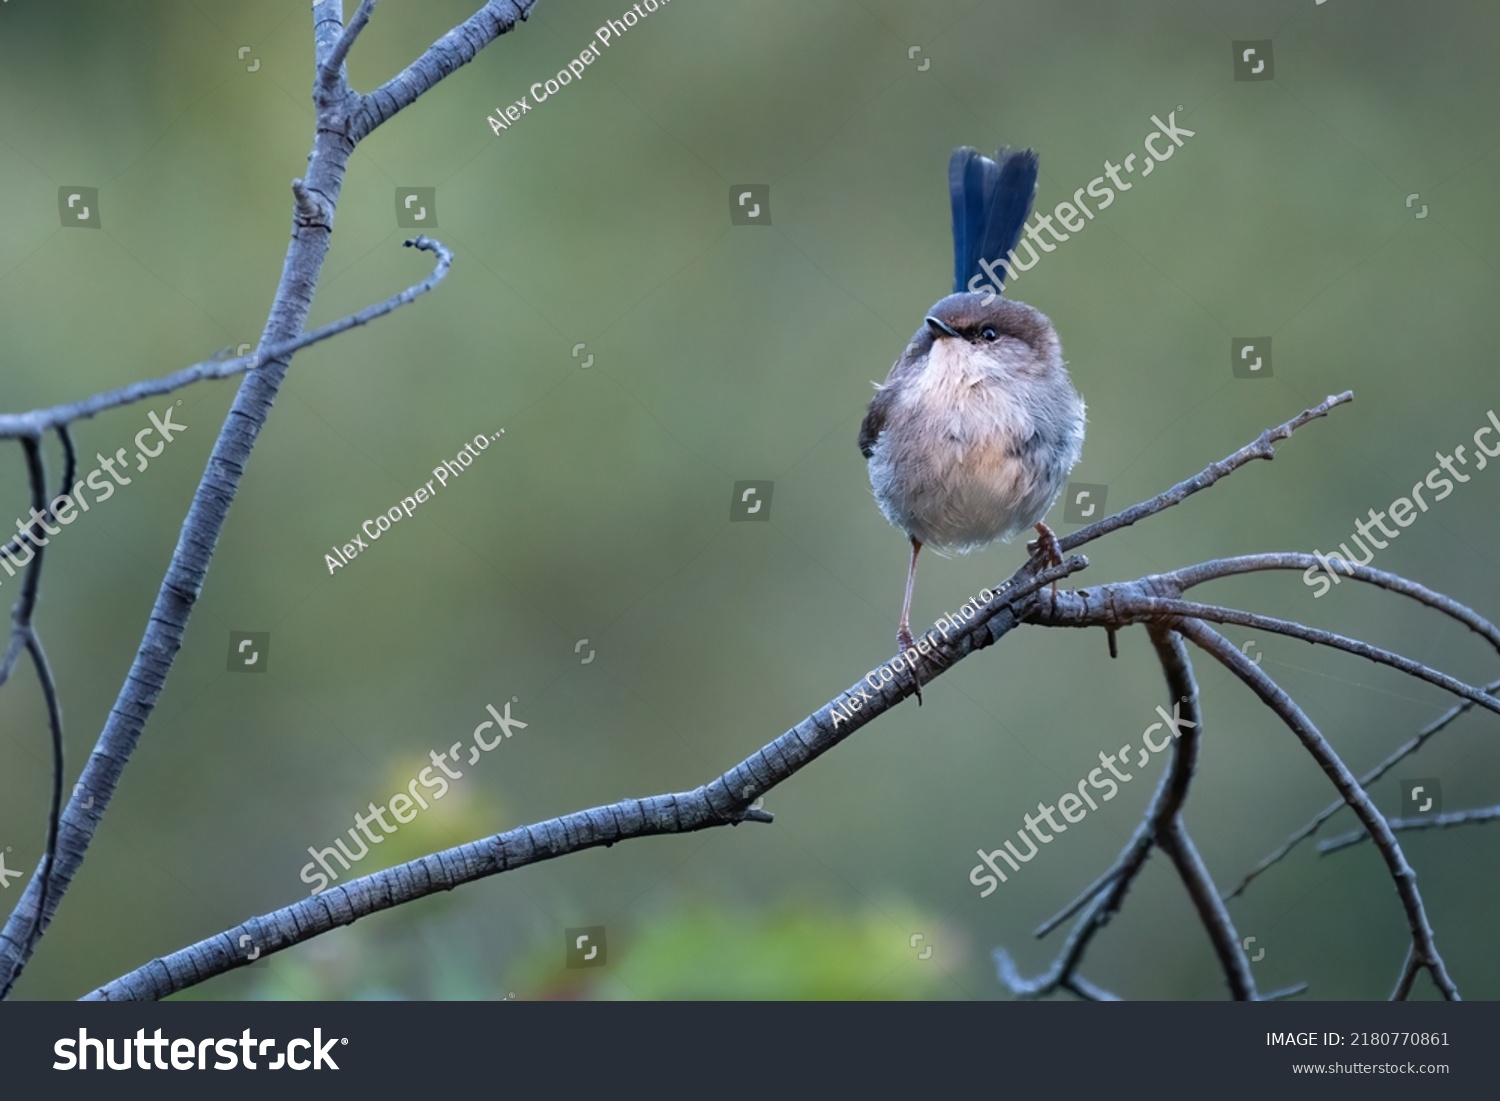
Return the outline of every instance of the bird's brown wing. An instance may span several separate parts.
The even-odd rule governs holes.
[[[858,444],[861,454],[867,459],[871,457],[897,394],[908,378],[920,369],[918,365],[930,345],[930,338],[924,348],[920,333],[903,355],[893,366],[884,384],[878,387],[861,425],[858,437]]]
[[[858,443],[861,454],[868,459],[873,455],[875,445],[884,426],[890,406],[893,400],[894,392],[888,385],[878,388],[859,430]]]

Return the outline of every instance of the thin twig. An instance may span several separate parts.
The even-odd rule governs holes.
[[[1495,694],[1500,688],[1500,680],[1481,687],[1470,686],[1395,653],[1330,632],[1309,628],[1294,622],[1203,604],[1172,599],[1181,584],[1197,584],[1222,576],[1264,569],[1300,569],[1317,563],[1313,555],[1265,554],[1216,561],[1133,582],[1101,586],[1092,590],[1061,594],[1058,601],[1034,606],[1027,622],[1053,626],[1114,626],[1173,614],[1252,626],[1327,645],[1397,668],[1464,697],[1466,701],[1451,709],[1359,781],[1366,788],[1476,702],[1491,710],[1500,710]],[[1384,572],[1357,568],[1354,579],[1404,594],[1465,624],[1488,640],[1495,641],[1500,635],[1489,621],[1448,596]],[[1287,855],[1299,843],[1315,831],[1345,803],[1334,802],[1262,862],[1224,898],[1231,899],[1243,892],[1251,881]],[[1087,901],[1114,873],[1109,871],[1038,932],[1045,933]]]
[[[33,631],[29,633],[27,649],[42,689],[47,710],[52,754],[52,778],[45,852],[39,876],[41,883],[40,906],[34,914],[28,935],[27,954],[33,949],[41,931],[41,917],[51,899],[53,871],[55,866],[63,796],[65,767],[64,752],[64,733],[61,706],[54,676],[38,635]],[[25,965],[16,968],[0,993],[0,1000],[5,1000]]]
[[[1405,1001],[1409,996],[1420,968],[1417,958],[1415,945],[1409,945],[1406,957],[1399,975],[1397,983],[1389,1000],[1394,1001]]]
[[[358,8],[325,58],[318,63],[318,79],[325,89],[330,90],[336,88],[343,77],[342,69],[351,48],[367,24],[378,0],[362,0]]]
[[[1322,402],[1275,428],[1264,431],[1257,439],[1226,458],[1211,464],[1197,475],[1146,501],[1097,522],[1062,538],[1059,542],[1062,551],[1072,550],[1111,532],[1134,524],[1147,517],[1179,503],[1187,497],[1209,487],[1246,463],[1258,459],[1272,460],[1275,454],[1274,443],[1285,439],[1308,422],[1326,415],[1333,407],[1353,401],[1353,391],[1346,391],[1338,395],[1331,395]]]
[[[1361,786],[1367,789],[1384,776],[1399,763],[1448,726],[1459,716],[1475,706],[1474,701],[1466,699],[1444,713],[1359,779]],[[1331,803],[1295,832],[1280,846],[1257,864],[1225,898],[1229,900],[1241,895],[1255,879],[1283,859],[1300,843],[1317,832],[1330,818],[1345,806],[1342,799]],[[1484,685],[1484,691],[1491,695],[1500,690],[1500,678]]]
[[[1500,819],[1500,805],[1445,813],[1423,818],[1391,818],[1388,823],[1393,832],[1431,829],[1441,829],[1473,824],[1483,824]],[[1370,838],[1367,831],[1359,830],[1320,842],[1316,850],[1323,856],[1354,845]]]
[[[39,439],[25,438],[22,442],[26,456],[32,496],[32,515],[39,518],[21,530],[35,545],[23,579],[21,594],[13,611],[13,628],[3,668],[0,672],[0,684],[8,678],[17,647],[23,648],[31,658],[42,688],[48,711],[52,762],[51,791],[46,845],[39,876],[41,897],[44,901],[50,896],[52,873],[55,861],[65,767],[63,730],[60,705],[53,676],[34,626],[33,620],[39,589],[43,556],[49,540],[35,534],[35,526],[54,517],[45,495],[45,463]],[[64,449],[64,493],[76,472],[76,456],[70,435],[63,428],[58,432]],[[0,984],[0,1001],[7,997],[19,975],[19,967]],[[28,951],[40,934],[40,914],[39,910],[27,932]]]
[[[36,525],[56,518],[50,503],[45,501],[43,486],[45,482],[44,460],[37,439],[22,438],[31,484],[34,520],[21,529],[16,538],[0,549],[0,554],[13,561],[22,544],[33,548],[23,580],[21,594],[12,613],[13,629],[4,657],[0,662],[0,687],[6,683],[30,632],[40,584],[40,563],[44,547],[51,541],[34,534]],[[76,474],[76,455],[71,436],[63,426],[57,431],[64,451],[64,476],[57,496],[65,495]]]

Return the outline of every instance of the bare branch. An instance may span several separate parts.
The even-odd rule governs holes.
[[[417,62],[367,99],[353,95],[345,80],[323,80],[330,73],[342,73],[342,60],[369,17],[371,4],[363,4],[350,27],[343,26],[342,0],[315,0],[312,8],[315,58],[320,74],[314,81],[315,128],[306,177],[295,182],[291,241],[256,356],[227,363],[199,364],[170,376],[52,409],[0,419],[0,437],[19,437],[31,451],[45,430],[205,378],[246,371],[196,490],[131,667],[72,797],[59,817],[42,875],[30,878],[0,934],[0,991],[9,991],[78,870],[107,804],[163,689],[252,450],[296,349],[363,323],[431,288],[446,271],[452,257],[442,246],[423,237],[407,243],[439,253],[439,264],[430,278],[384,305],[307,334],[303,329],[328,250],[333,220],[348,162],[358,140],[524,18],[536,0],[491,0],[473,17],[434,44]],[[39,645],[28,646],[48,691],[51,677]],[[60,731],[60,713],[53,709],[54,729]],[[79,791],[88,793],[87,807],[80,802]]]
[[[376,89],[359,98],[361,103],[352,120],[351,140],[357,143],[451,73],[471,61],[483,47],[528,17],[537,0],[488,0],[475,14],[443,35],[407,68]]]
[[[1189,722],[1201,722],[1196,685],[1178,629],[1242,677],[1296,732],[1372,831],[1393,873],[1411,928],[1414,957],[1449,999],[1459,996],[1435,947],[1413,874],[1378,811],[1296,704],[1226,641],[1191,616],[1241,622],[1331,645],[1404,669],[1490,707],[1489,696],[1392,652],[1294,623],[1177,599],[1183,586],[1250,569],[1305,567],[1312,556],[1253,556],[1139,581],[1037,598],[1038,590],[1087,566],[1076,556],[1049,570],[1028,561],[951,640],[930,628],[922,640],[928,652],[910,651],[887,663],[739,765],[694,792],[623,801],[476,841],[351,881],[160,958],[91,993],[91,999],[160,998],[247,963],[239,947],[246,936],[262,956],[390,907],[527,864],[634,837],[676,833],[771,818],[749,804],[969,654],[992,644],[1023,622],[1051,626],[1101,626],[1111,633],[1131,622],[1146,622],[1174,693],[1190,703]],[[1026,981],[1003,950],[995,952],[1001,978],[1023,997],[1061,989],[1092,1001],[1115,998],[1076,973],[1089,942],[1116,911],[1155,843],[1171,856],[1209,934],[1234,997],[1256,998],[1254,982],[1232,922],[1180,818],[1201,742],[1201,731],[1194,727],[1177,735],[1171,764],[1130,844],[1112,868],[1038,934],[1043,935],[1080,907],[1085,909],[1049,973]],[[1174,505],[1253,459],[1273,457],[1273,443],[1353,396],[1346,393],[1326,400],[1171,490],[1070,537],[1074,546]],[[1494,627],[1455,601],[1377,570],[1361,579],[1395,589],[1440,608],[1496,642]],[[1307,988],[1302,984],[1271,996],[1288,998]]]
[[[1387,864],[1405,910],[1417,962],[1428,969],[1445,999],[1459,1001],[1459,994],[1436,947],[1433,934],[1416,882],[1416,876],[1382,814],[1307,715],[1269,676],[1219,634],[1200,622],[1184,619],[1177,624],[1181,633],[1214,657],[1243,680],[1293,730],[1371,834]]]
[[[1500,805],[1439,814],[1429,817],[1409,819],[1390,819],[1388,824],[1393,831],[1406,831],[1430,829],[1441,829],[1472,824],[1483,824],[1500,819]],[[1316,850],[1323,856],[1354,845],[1369,838],[1368,831],[1359,830],[1320,842]]]
[[[1500,710],[1494,693],[1500,689],[1500,680],[1477,688],[1382,648],[1292,622],[1219,607],[1172,599],[1179,588],[1228,575],[1266,569],[1301,569],[1318,565],[1316,557],[1302,554],[1263,554],[1210,562],[1150,578],[1061,595],[1057,601],[1035,607],[1027,622],[1052,626],[1103,626],[1109,631],[1129,622],[1149,620],[1166,615],[1180,615],[1252,626],[1327,645],[1397,668],[1464,697],[1466,702],[1450,710],[1360,780],[1367,787],[1477,702],[1490,710]],[[1355,568],[1354,579],[1406,595],[1465,624],[1490,642],[1500,642],[1500,633],[1489,621],[1453,599],[1397,576],[1365,568]],[[1263,861],[1225,899],[1231,899],[1244,891],[1251,881],[1285,856],[1345,804],[1341,801],[1331,804]],[[1037,932],[1041,936],[1076,910],[1114,873],[1109,872]]]
[[[74,402],[20,414],[0,415],[0,438],[25,438],[87,418],[107,410],[171,392],[196,382],[228,377],[256,367],[262,363],[283,359],[306,347],[367,323],[409,303],[434,288],[446,275],[452,263],[452,253],[438,241],[423,236],[402,242],[407,247],[434,253],[438,259],[433,271],[424,279],[382,302],[292,339],[278,342],[249,355],[201,362],[159,378],[135,383]]]
[[[28,958],[80,866],[110,799],[164,687],[250,455],[287,371],[290,354],[276,349],[306,342],[305,323],[329,246],[333,220],[310,220],[294,212],[286,259],[260,343],[267,350],[242,381],[206,464],[130,670],[60,820],[57,852],[43,899],[41,876],[31,878],[0,933],[0,989],[8,989]],[[353,145],[349,98],[320,96],[315,93],[316,123],[304,189],[335,210]],[[317,50],[331,49],[342,24],[340,0],[318,0],[312,12]],[[383,312],[381,307],[328,328],[328,335]],[[447,251],[432,243],[440,258],[438,269],[425,283],[429,287],[447,267]],[[35,422],[23,426],[23,434],[35,438],[40,429]],[[83,804],[79,792],[87,793],[88,805]],[[408,301],[414,292],[396,298]]]

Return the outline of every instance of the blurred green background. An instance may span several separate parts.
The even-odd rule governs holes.
[[[874,506],[854,437],[871,391],[951,277],[945,161],[956,144],[1039,149],[1045,210],[1130,154],[1169,111],[1196,136],[1015,285],[1055,322],[1091,420],[1076,481],[1106,485],[1111,510],[1161,490],[1334,391],[1358,398],[1202,497],[1089,548],[1088,585],[1241,552],[1333,548],[1369,508],[1385,508],[1500,406],[1496,384],[1500,8],[1476,3],[1073,2],[674,0],[622,37],[577,81],[496,137],[485,119],[567,64],[622,0],[541,1],[533,17],[367,140],[353,156],[311,325],[380,301],[428,271],[395,222],[397,187],[436,187],[435,230],[456,254],[448,281],[414,306],[298,355],[243,481],[175,668],[86,862],[15,996],[70,999],[152,958],[303,896],[307,846],[324,847],[508,698],[526,727],[357,868],[359,872],[596,803],[695,787],[757,749],[890,655],[907,547]],[[1148,724],[1166,692],[1143,631],[1125,633],[1112,663],[1102,633],[1026,630],[969,661],[768,796],[776,823],[629,843],[528,868],[374,917],[191,991],[190,998],[1004,998],[989,953],[1002,944],[1034,973],[1060,945],[1029,934],[1109,864],[1134,827],[1162,761],[983,900],[967,876],[976,861]],[[0,410],[23,412],[172,370],[259,335],[277,278],[312,130],[310,21],[306,2],[11,2],[0,11]],[[64,694],[70,787],[115,699],[236,381],[181,391],[184,437],[51,545],[38,620]],[[1309,980],[1313,999],[1386,997],[1405,952],[1405,918],[1373,848],[1321,858],[1307,845],[1232,905],[1263,990]],[[1199,660],[1208,740],[1186,821],[1220,884],[1232,883],[1334,795],[1294,737],[1220,670]],[[1352,659],[1234,629],[1362,772],[1449,705],[1438,691]],[[1220,998],[1225,991],[1207,941],[1170,869],[1154,859],[1084,971],[1125,998]],[[1467,997],[1500,996],[1500,830],[1404,835],[1452,974]],[[1500,666],[1471,633],[1389,595],[1344,584],[1323,599],[1287,573],[1205,589],[1205,597],[1342,630],[1482,682]],[[1375,562],[1499,615],[1500,466],[1476,475],[1380,551]],[[0,692],[0,849],[29,875],[43,851],[49,760],[39,689],[23,674]],[[1439,778],[1447,811],[1500,802],[1495,717],[1472,713],[1373,790],[1395,812],[1403,777]],[[356,88],[374,88],[475,7],[474,0],[384,0],[349,62]],[[475,436],[506,432],[461,478],[332,577],[323,558]],[[913,618],[927,625],[1020,564],[1020,544],[923,564]],[[161,399],[77,425],[84,455],[126,447]],[[271,632],[265,675],[226,672],[229,631]],[[564,929],[605,925],[607,966],[565,970]],[[733,482],[774,480],[769,523],[729,522]],[[1230,340],[1272,336],[1271,378],[1233,378]],[[770,226],[730,226],[731,186],[770,185]],[[1236,40],[1274,40],[1274,80],[1233,80]],[[61,228],[57,191],[97,187],[100,229]],[[21,449],[10,445],[0,518],[26,513]]]

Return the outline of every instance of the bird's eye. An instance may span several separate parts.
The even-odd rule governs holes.
[[[997,338],[997,333],[993,327],[986,326],[981,330],[980,335],[986,342],[994,342]]]

